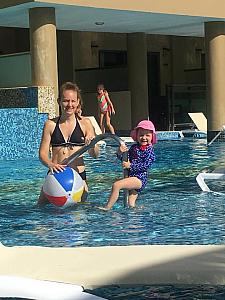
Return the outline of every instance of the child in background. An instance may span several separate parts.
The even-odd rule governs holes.
[[[115,133],[113,126],[112,127],[110,118],[111,114],[115,114],[115,112],[112,101],[110,99],[108,92],[104,89],[104,85],[103,84],[99,84],[97,87],[98,96],[97,94],[97,96],[98,104],[100,112],[100,120],[99,118],[100,127],[102,131],[102,133],[105,133],[105,127],[104,123],[106,123],[106,125],[109,130],[112,134],[116,134]]]
[[[122,159],[122,153],[128,151],[128,161],[122,163],[124,168],[129,170],[129,177],[117,181],[113,184],[111,194],[109,199],[107,203],[104,207],[99,207],[99,209],[107,211],[110,210],[118,199],[120,190],[125,189],[129,190],[129,196],[128,201],[129,207],[134,207],[139,193],[143,190],[147,183],[148,174],[148,170],[151,166],[155,160],[155,156],[153,146],[156,142],[156,136],[154,124],[150,121],[146,120],[142,120],[131,132],[131,136],[136,143],[131,146],[129,150],[125,144],[122,144],[119,148],[117,154],[118,158]]]

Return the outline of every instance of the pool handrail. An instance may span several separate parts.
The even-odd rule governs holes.
[[[212,192],[212,191],[208,186],[205,181],[206,180],[225,180],[225,168],[223,167],[219,167],[213,170],[213,171],[209,173],[205,172],[199,173],[196,178],[196,180],[198,184],[202,191],[207,192]]]
[[[218,139],[221,134],[225,132],[225,125],[223,125],[222,128],[215,136],[207,145],[208,146],[210,146],[214,141]]]
[[[62,164],[66,164],[68,165],[70,164],[77,158],[88,150],[94,147],[96,143],[97,143],[102,140],[109,138],[111,138],[115,140],[119,145],[121,145],[125,143],[120,137],[114,134],[108,133],[103,133],[105,134],[100,134],[95,137],[90,143],[90,144],[84,146],[78,150],[70,156],[62,161]],[[128,190],[124,190],[124,207],[127,207],[128,205]],[[122,161],[127,161],[128,159],[128,152],[124,152],[122,155]],[[123,174],[124,178],[127,178],[128,176],[128,169],[124,168],[123,170]]]

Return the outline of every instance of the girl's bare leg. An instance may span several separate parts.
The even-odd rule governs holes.
[[[105,210],[110,210],[115,203],[118,199],[119,195],[119,191],[122,189],[126,189],[131,190],[140,189],[142,185],[141,181],[138,178],[134,177],[128,177],[130,178],[125,178],[121,180],[117,181],[113,184],[111,194],[109,199],[107,203],[104,207],[99,207],[100,209]],[[135,200],[134,203],[136,200],[135,198]]]
[[[100,117],[99,121],[100,125],[99,123],[102,133],[105,133],[104,120],[104,114],[102,113],[100,113]]]
[[[114,127],[111,125],[111,121],[109,112],[107,111],[105,115],[106,119],[106,124],[109,130],[112,134],[116,134],[115,133]]]
[[[131,190],[128,198],[128,203],[129,207],[135,207],[136,201],[138,196],[138,192],[136,190],[132,190],[132,192]]]

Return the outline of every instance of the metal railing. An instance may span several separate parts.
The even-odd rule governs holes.
[[[77,158],[88,150],[94,147],[96,143],[97,143],[102,140],[109,138],[114,139],[118,144],[119,145],[124,144],[124,142],[121,138],[114,134],[109,133],[106,133],[98,135],[90,142],[90,144],[84,146],[74,153],[69,157],[62,161],[64,162],[61,163],[69,165],[70,164]],[[128,190],[124,190],[124,207],[127,207],[128,205]],[[122,161],[127,161],[128,159],[128,152],[124,152],[122,156]],[[123,174],[124,178],[127,178],[128,176],[128,171],[127,169],[123,169]]]

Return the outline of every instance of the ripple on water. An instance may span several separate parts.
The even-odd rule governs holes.
[[[49,205],[41,210],[35,206],[46,171],[37,159],[0,162],[0,214],[1,220],[0,229],[1,241],[8,246],[19,245],[33,245],[59,247],[70,246],[91,246],[156,244],[224,244],[225,230],[224,220],[225,210],[225,193],[220,193],[225,187],[225,182],[213,184],[217,193],[202,193],[197,185],[195,177],[203,168],[208,167],[212,168],[219,165],[224,159],[223,145],[219,143],[207,148],[204,141],[180,141],[178,142],[160,142],[155,146],[155,150],[157,159],[150,173],[148,185],[138,199],[136,209],[124,209],[123,204],[122,192],[118,202],[110,212],[99,211],[95,206],[104,204],[109,196],[112,183],[117,179],[122,177],[122,169],[115,157],[116,147],[107,147],[101,151],[100,159],[94,160],[85,154],[90,194],[87,203],[78,205],[71,209],[64,210]]]

